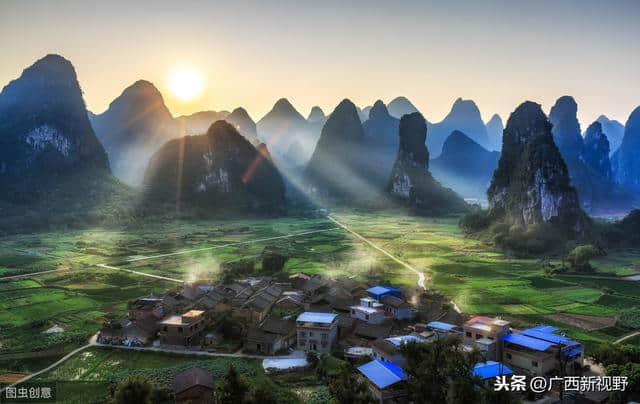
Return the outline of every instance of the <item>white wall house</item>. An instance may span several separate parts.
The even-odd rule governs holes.
[[[351,316],[352,318],[364,321],[370,324],[380,324],[384,321],[385,317],[385,313],[383,308],[383,304],[379,303],[374,299],[367,297],[360,299],[360,304],[356,306],[351,306]]]
[[[297,345],[298,349],[306,351],[312,351],[322,353],[329,353],[336,340],[338,328],[337,321],[337,314],[328,313],[304,312],[298,316],[296,320],[297,336]]]

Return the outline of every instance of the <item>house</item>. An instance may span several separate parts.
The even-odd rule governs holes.
[[[366,339],[376,339],[386,337],[390,334],[392,326],[391,324],[382,324],[378,325],[363,323],[361,323],[356,326],[354,333],[355,335]]]
[[[172,385],[176,403],[204,404],[213,402],[213,376],[206,370],[199,367],[192,367],[175,375]]]
[[[293,321],[273,318],[269,318],[259,326],[250,327],[245,342],[245,350],[268,355],[272,355],[279,351],[287,349],[296,344],[296,323]]]
[[[282,294],[282,290],[278,285],[270,284],[256,291],[250,298],[248,298],[241,308],[243,313],[248,321],[257,323],[263,321],[269,313],[272,307]]]
[[[300,272],[296,273],[289,276],[289,280],[294,288],[299,289],[310,280],[311,280],[312,276],[306,273]]]
[[[542,376],[555,372],[561,361],[565,363],[565,374],[570,375],[575,374],[576,369],[582,367],[583,357],[583,349],[580,343],[558,334],[556,327],[546,326],[539,326],[516,333],[509,333],[502,338],[503,345],[503,362],[531,375]]]
[[[283,295],[273,304],[272,309],[272,313],[277,313],[277,315],[285,315],[296,314],[304,310],[303,295],[298,292],[283,292]]]
[[[466,346],[478,348],[483,354],[486,360],[500,360],[502,357],[502,346],[500,342],[503,336],[510,332],[510,322],[501,319],[482,316],[476,316],[464,323],[463,328],[464,333],[463,342]]]
[[[394,296],[398,298],[402,298],[402,293],[399,289],[388,286],[379,285],[374,287],[367,289],[367,293],[373,298],[378,301],[380,301],[382,297],[387,296],[385,295],[390,295]]]
[[[171,315],[159,323],[160,327],[159,335],[161,344],[167,345],[190,346],[199,343],[200,336],[203,334],[207,324],[206,318],[203,310],[190,310],[181,315]]]
[[[417,343],[422,343],[426,341],[423,338],[412,335],[401,336],[386,338],[380,338],[371,343],[373,351],[373,358],[381,360],[394,362],[403,367],[406,365],[406,359],[401,352],[401,348],[403,344],[414,342]]]
[[[235,307],[240,307],[244,305],[247,301],[254,293],[254,289],[248,285],[244,285],[244,287],[239,290],[233,297],[231,300],[231,305]]]
[[[318,275],[314,275],[313,277],[303,284],[300,288],[306,296],[311,298],[320,294],[324,293],[329,290],[326,280],[322,277]]]
[[[131,322],[122,328],[122,335],[124,339],[123,344],[129,346],[143,346],[151,343],[155,337],[159,328],[156,317],[151,316]]]
[[[162,298],[147,297],[149,298],[143,298],[137,299],[129,304],[128,316],[131,321],[140,320],[151,317],[158,319],[162,318],[164,316],[165,308],[162,303]]]
[[[313,351],[323,353],[329,353],[336,340],[338,329],[337,318],[337,314],[330,313],[304,312],[298,316],[296,320],[297,342],[298,349],[306,351]]]
[[[191,301],[195,301],[200,297],[205,294],[205,290],[197,285],[192,283],[186,283],[183,287],[181,294],[184,298]]]
[[[379,303],[374,299],[369,297],[365,297],[360,299],[360,304],[356,306],[351,306],[351,316],[352,318],[364,321],[370,324],[380,324],[384,322],[385,316],[384,310],[382,309],[383,305]]]
[[[338,328],[338,338],[344,338],[349,335],[354,331],[356,321],[347,314],[340,313],[342,314],[338,314],[337,320]]]
[[[513,374],[512,370],[501,362],[491,361],[476,363],[472,371],[472,376],[477,378],[481,380],[488,387],[493,384],[494,379],[499,376],[507,376]]]
[[[223,311],[230,306],[224,304],[225,298],[221,293],[217,291],[211,291],[208,293],[203,295],[187,307],[188,310],[193,309],[202,310],[206,312],[209,317],[215,315],[215,312]]]
[[[373,360],[357,368],[366,381],[370,390],[377,402],[381,404],[388,403],[407,403],[408,397],[407,376],[400,366],[393,362],[377,360]]]
[[[433,321],[425,325],[425,329],[432,331],[435,335],[437,339],[446,338],[457,335],[461,336],[464,330],[459,326],[447,323],[437,321]]]
[[[415,311],[413,307],[408,303],[402,299],[395,296],[391,294],[387,294],[381,297],[380,302],[384,305],[384,309],[387,314],[397,320],[408,320],[412,319],[415,315]]]
[[[162,303],[165,309],[165,313],[176,313],[184,310],[192,301],[185,298],[180,292],[173,291],[165,294],[162,300]]]

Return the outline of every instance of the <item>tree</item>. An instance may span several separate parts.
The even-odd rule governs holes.
[[[447,404],[472,404],[480,402],[480,391],[475,388],[474,383],[470,379],[465,377],[466,378],[457,378],[451,380],[447,392]]]
[[[375,402],[368,388],[367,384],[356,375],[355,370],[350,364],[345,363],[340,366],[339,372],[336,376],[332,377],[328,387],[332,397],[332,401],[336,404],[367,404]]]
[[[599,346],[592,352],[591,356],[595,362],[601,364],[605,367],[612,365],[623,365],[632,362],[640,363],[640,348],[633,345],[624,344],[622,345],[604,344]]]
[[[278,272],[282,270],[288,258],[287,256],[283,255],[269,247],[265,247],[262,253],[262,270],[271,273]]]
[[[622,391],[618,391],[612,394],[609,401],[614,404],[622,403],[626,403],[631,399],[637,399],[640,395],[640,363],[627,363],[620,365],[611,365],[606,367],[606,374],[609,376],[620,376],[627,377],[628,385],[624,392]]]
[[[249,390],[248,384],[244,379],[237,371],[233,365],[230,365],[227,371],[218,384],[215,393],[215,402],[220,404],[235,403],[243,403]]]
[[[515,404],[520,403],[520,400],[510,392],[504,390],[496,391],[491,388],[484,390],[482,394],[482,404]]]
[[[318,364],[319,360],[317,353],[312,351],[308,351],[306,355],[307,362],[308,362],[311,368],[311,369],[315,369]]]
[[[570,269],[574,271],[585,272],[592,272],[593,270],[589,262],[591,259],[596,257],[600,255],[597,249],[592,245],[582,245],[576,247],[568,254],[567,259],[570,265]]]
[[[255,380],[252,384],[253,386],[250,391],[247,395],[245,401],[246,404],[279,404],[281,401],[274,386],[268,385],[265,381],[255,382]]]
[[[434,341],[428,344],[418,344],[414,342],[404,344],[401,348],[403,354],[407,361],[406,371],[409,377],[408,382],[411,399],[418,404],[425,403],[458,403],[479,402],[479,395],[474,390],[475,381],[472,375],[473,366],[478,362],[482,361],[482,357],[478,351],[467,352],[463,349],[460,338],[449,338]]]
[[[145,379],[139,378],[128,378],[119,383],[114,394],[114,401],[118,404],[151,404],[151,398],[154,388],[151,382]]]

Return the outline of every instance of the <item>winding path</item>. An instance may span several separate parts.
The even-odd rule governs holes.
[[[89,343],[70,352],[62,358],[47,367],[36,372],[28,375],[8,386],[7,387],[11,387],[28,381],[31,379],[49,371],[55,368],[75,355],[94,345],[93,343],[89,342]],[[5,386],[4,388],[0,389],[0,395],[6,390]]]
[[[421,288],[426,290],[425,280],[425,276],[423,272],[416,269],[412,266],[396,257],[387,251],[380,247],[375,244],[363,236],[357,233],[346,225],[337,220],[333,217],[328,215],[327,218],[340,227],[353,235],[373,248],[414,273],[418,276],[417,285]]]
[[[52,370],[79,353],[91,347],[99,347],[111,349],[116,349],[147,352],[174,354],[184,356],[213,357],[241,358],[250,359],[282,358],[285,356],[265,356],[246,354],[238,352],[232,353],[220,353],[204,351],[196,351],[175,349],[156,347],[131,347],[116,345],[102,344],[97,342],[97,338],[98,334],[94,334],[89,340],[87,344],[70,352],[62,358],[47,367],[36,372],[28,375],[8,386],[7,387],[11,387],[26,382],[35,377]],[[0,394],[2,394],[6,388],[0,389]]]
[[[632,338],[640,335],[640,331],[637,331],[630,334],[624,336],[620,338],[613,342],[613,344],[620,344]]]

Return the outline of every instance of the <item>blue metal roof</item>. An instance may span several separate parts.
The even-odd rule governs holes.
[[[508,375],[514,373],[511,369],[505,365],[499,362],[491,361],[477,363],[472,371],[473,375],[478,377],[483,380],[492,378],[498,376]]]
[[[547,333],[553,333],[557,331],[559,329],[557,328],[552,326],[546,325],[541,325],[528,329],[530,330],[542,332]]]
[[[398,382],[407,380],[407,376],[399,366],[393,362],[387,361],[374,360],[363,365],[357,368],[363,375],[379,388],[383,389]]]
[[[300,322],[304,322],[319,323],[328,324],[332,323],[337,316],[337,314],[331,313],[309,312],[304,312],[298,316],[296,321]]]
[[[572,348],[567,352],[565,354],[566,357],[571,358],[577,357],[581,355],[583,352],[583,351],[582,347],[575,347],[573,348]]]
[[[510,333],[506,335],[501,339],[506,342],[511,343],[522,346],[528,348],[540,351],[544,351],[555,345],[553,343],[534,338],[519,334]]]
[[[579,342],[570,339],[564,336],[552,333],[547,332],[543,332],[533,329],[528,329],[521,332],[521,334],[534,338],[554,343],[555,344],[560,344],[568,346],[574,346],[579,345]]]
[[[367,292],[371,294],[376,296],[380,296],[386,294],[391,294],[396,296],[399,297],[401,296],[401,292],[399,289],[388,286],[380,285],[367,289]]]
[[[412,342],[420,343],[424,342],[424,339],[420,337],[412,335],[403,335],[405,336],[400,336],[388,338],[386,338],[386,342],[387,341],[398,347],[403,343],[407,343]]]
[[[450,331],[457,327],[459,326],[457,326],[452,324],[436,321],[434,321],[427,324],[427,327],[433,328],[446,331]]]

